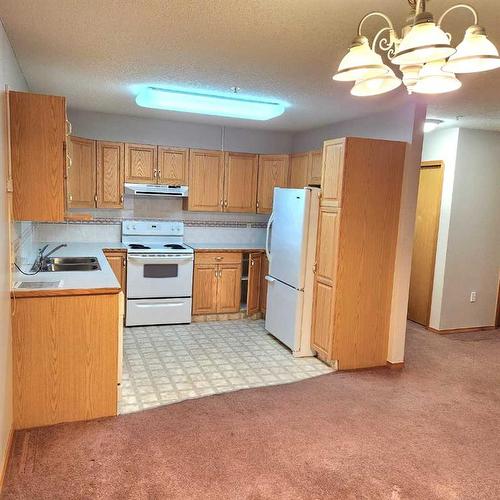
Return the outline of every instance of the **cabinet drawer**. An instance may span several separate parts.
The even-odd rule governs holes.
[[[217,264],[221,263],[228,264],[234,264],[242,262],[242,254],[239,252],[203,252],[201,253],[195,253],[195,263],[200,264]]]

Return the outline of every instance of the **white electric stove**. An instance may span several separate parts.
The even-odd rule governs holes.
[[[183,222],[171,221],[143,221],[129,220],[122,223],[122,241],[127,247],[127,295],[126,326],[191,323],[193,266],[194,250],[183,243],[184,227]]]

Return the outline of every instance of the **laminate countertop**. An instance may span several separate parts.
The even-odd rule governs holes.
[[[121,292],[121,287],[103,252],[104,249],[115,250],[123,250],[127,248],[120,242],[103,242],[101,243],[68,243],[66,247],[60,248],[50,257],[97,257],[101,269],[93,271],[40,272],[34,275],[25,275],[15,268],[12,277],[11,294],[17,297],[68,295],[109,294]],[[22,270],[27,273],[31,272],[32,263],[20,266]],[[54,242],[49,242],[48,252],[60,243]],[[33,253],[35,257],[37,248],[42,247],[45,243],[37,242]],[[34,288],[29,287],[32,283]]]
[[[197,252],[264,252],[266,248],[262,245],[256,244],[228,243],[197,243],[187,242],[186,244],[190,246]]]

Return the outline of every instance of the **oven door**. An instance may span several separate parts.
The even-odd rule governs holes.
[[[191,297],[192,293],[193,263],[193,254],[185,254],[170,255],[166,254],[128,254],[127,261],[127,298],[157,298],[180,297]]]

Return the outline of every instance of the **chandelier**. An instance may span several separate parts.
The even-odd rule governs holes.
[[[348,52],[343,58],[333,79],[339,81],[351,81],[355,82],[350,94],[357,96],[371,96],[385,93],[394,90],[404,83],[409,93],[437,94],[458,90],[462,84],[455,74],[480,72],[494,69],[500,67],[500,59],[498,51],[492,42],[488,40],[485,29],[478,25],[478,15],[475,9],[467,4],[458,4],[446,9],[436,24],[432,14],[426,11],[426,0],[407,0],[412,8],[412,13],[407,25],[402,30],[402,37],[398,36],[390,18],[381,12],[376,11],[366,14],[359,23],[357,35],[354,39]],[[457,9],[465,9],[471,12],[475,23],[466,29],[463,41],[455,48],[451,46],[451,35],[443,31],[441,27],[443,20],[448,14]],[[368,38],[362,34],[363,25],[369,18],[377,16],[383,19],[387,25],[377,32],[370,47]],[[386,53],[390,63],[398,65],[402,76],[401,80],[389,66],[384,63],[381,55],[377,53],[376,49]]]

